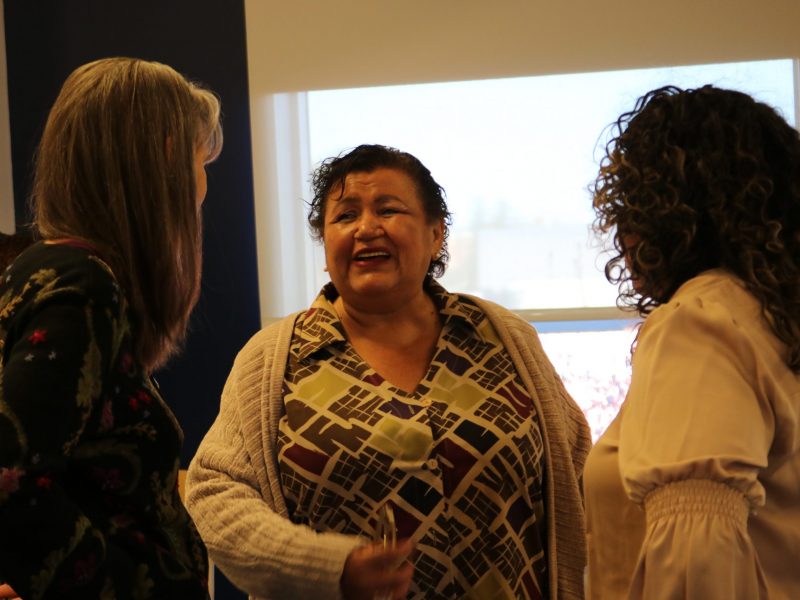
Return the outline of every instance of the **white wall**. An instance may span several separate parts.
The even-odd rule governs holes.
[[[536,0],[308,0],[245,0],[251,92],[255,97],[268,93],[382,84],[473,79],[504,76],[593,71],[636,67],[736,61],[800,56],[800,3],[796,0],[673,0],[658,2],[647,0],[562,0],[543,2]]]

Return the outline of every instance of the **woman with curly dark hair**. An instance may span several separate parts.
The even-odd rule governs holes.
[[[690,90],[667,87],[650,92],[616,122],[617,135],[609,144],[594,187],[595,231],[611,239],[615,251],[606,266],[606,278],[620,286],[619,303],[635,306],[645,319],[633,353],[631,386],[620,413],[590,454],[585,474],[589,543],[590,598],[800,598],[800,572],[796,564],[800,543],[800,225],[800,135],[771,108],[739,92],[707,86]]]

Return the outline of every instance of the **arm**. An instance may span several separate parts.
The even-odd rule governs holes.
[[[263,350],[263,331],[239,355],[223,392],[219,415],[202,442],[189,468],[187,479],[187,506],[214,560],[235,585],[253,595],[274,598],[340,599],[340,579],[348,554],[364,542],[359,538],[333,533],[318,533],[308,527],[292,524],[286,514],[280,490],[273,437],[266,432],[277,416],[270,414],[271,399],[281,388],[285,355],[273,362],[273,348]]]
[[[624,486],[632,500],[645,506],[646,532],[630,591],[630,598],[671,597],[708,600],[716,598],[757,598],[765,596],[763,576],[746,526],[749,512],[764,502],[764,489],[758,481],[758,472],[766,466],[774,429],[771,407],[757,378],[759,354],[723,306],[693,298],[663,307],[643,329],[634,358],[633,375],[620,436],[620,469]]]
[[[6,335],[0,384],[0,529],[2,536],[0,547],[0,574],[26,600],[44,597],[65,598],[97,594],[109,575],[107,547],[102,532],[63,486],[70,474],[68,468],[71,454],[80,446],[82,436],[100,399],[103,370],[112,349],[112,329],[107,306],[99,306],[75,289],[57,287],[54,283],[47,292],[41,291],[36,299],[18,307],[19,314],[5,321],[10,330]]]

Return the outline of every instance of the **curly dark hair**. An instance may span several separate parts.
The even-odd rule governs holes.
[[[796,372],[800,372],[800,160],[800,135],[772,108],[743,93],[707,85],[700,88],[683,90],[672,85],[651,91],[638,100],[633,110],[622,115],[613,126],[616,135],[607,145],[598,176],[593,185],[594,232],[613,241],[612,256],[605,266],[606,279],[619,286],[618,305],[634,306],[642,316],[667,301],[683,283],[706,269],[721,267],[738,276],[760,304],[775,335],[788,346],[787,364]]]
[[[427,275],[433,277],[440,277],[444,274],[449,257],[447,242],[452,216],[447,207],[444,190],[433,178],[430,171],[413,155],[387,146],[372,144],[359,146],[338,156],[325,159],[312,173],[311,182],[314,196],[309,205],[308,223],[315,241],[322,241],[324,232],[324,221],[326,201],[331,190],[338,184],[343,189],[346,177],[352,173],[370,173],[381,168],[396,169],[405,173],[414,183],[429,222],[443,221],[443,243],[438,256],[430,262]]]

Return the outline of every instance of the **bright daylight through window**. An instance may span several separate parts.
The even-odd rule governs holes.
[[[585,410],[596,438],[615,414],[630,381],[627,359],[634,333],[632,323],[616,320],[604,325],[596,319],[621,317],[611,309],[593,310],[615,305],[616,289],[603,278],[604,256],[592,239],[589,228],[593,218],[588,187],[598,170],[598,159],[609,136],[609,125],[623,112],[632,109],[637,98],[649,90],[667,84],[693,88],[707,83],[742,90],[779,109],[791,124],[796,122],[795,60],[783,60],[474,81],[308,92],[307,100],[310,164],[362,143],[382,143],[415,154],[447,192],[448,205],[454,216],[450,239],[451,262],[441,282],[448,290],[474,293],[520,311],[542,331],[542,341],[570,391]],[[312,266],[317,290],[325,283],[321,252],[314,255]],[[546,309],[574,309],[562,327],[537,323],[564,318]]]

